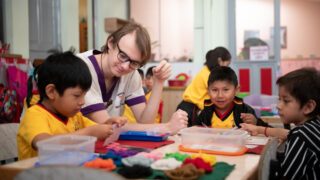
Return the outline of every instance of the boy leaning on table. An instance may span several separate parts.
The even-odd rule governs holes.
[[[40,96],[40,100],[38,103],[27,109],[23,117],[19,128],[17,137],[18,153],[19,160],[37,156],[37,150],[36,143],[42,140],[62,134],[87,135],[94,136],[100,139],[104,139],[112,134],[112,124],[116,124],[120,127],[126,123],[126,119],[122,117],[118,117],[113,119],[107,123],[98,125],[94,122],[83,116],[80,112],[81,107],[84,103],[84,98],[86,91],[90,88],[92,80],[89,70],[85,63],[71,52],[66,52],[64,53],[58,53],[48,57],[38,70],[38,76],[37,85]]]
[[[270,176],[275,176],[280,179],[320,179],[320,116],[320,72],[313,68],[303,68],[291,72],[279,78],[277,81],[279,88],[279,100],[277,107],[280,116],[284,123],[293,123],[297,126],[289,131],[285,129],[277,128],[270,128],[257,126],[246,124],[241,124],[242,128],[254,135],[259,134],[264,134],[267,136],[277,137],[285,141],[285,147],[284,152],[277,155],[279,166],[276,173],[272,171]]]
[[[243,102],[240,98],[236,97],[236,94],[239,90],[238,82],[236,74],[230,67],[222,66],[218,66],[211,71],[208,80],[208,93],[210,97],[210,102],[206,104],[204,108],[199,115],[196,120],[196,125],[217,128],[227,128],[240,127],[240,123],[245,123],[254,124],[262,126],[267,126],[269,125],[257,117],[253,108]]]

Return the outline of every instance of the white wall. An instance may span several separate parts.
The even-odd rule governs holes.
[[[143,0],[131,0],[131,17],[136,21],[146,27],[150,34],[151,40],[153,42],[157,41],[160,45],[157,47],[153,48],[153,51],[156,55],[155,60],[166,58],[172,61],[179,59],[182,59],[182,56],[186,56],[189,58],[193,58],[194,41],[193,26],[193,13],[193,0],[151,0],[147,1]]]
[[[62,0],[60,1],[61,5],[61,43],[63,51],[69,50],[71,46],[75,48],[78,53],[79,51],[79,1],[77,0]]]
[[[181,30],[181,35],[179,38],[184,40],[190,50],[193,51],[194,63],[200,67],[204,61],[204,56],[206,51],[220,45],[226,45],[228,41],[226,36],[227,30],[227,12],[226,8],[227,4],[225,0],[195,0],[191,3],[194,4],[194,25],[186,31]],[[6,39],[8,39],[11,44],[11,51],[18,54],[23,54],[24,57],[29,57],[28,6],[28,0],[5,0],[6,6],[6,13],[9,12],[8,16],[5,17],[8,19],[6,30]],[[100,49],[100,47],[104,45],[108,35],[104,30],[104,18],[109,17],[116,17],[126,19],[128,15],[127,12],[127,0],[95,0],[95,18],[96,22],[95,33],[95,45],[92,44],[93,40],[92,31],[91,13],[92,7],[91,1],[87,0],[88,6],[87,5],[88,14],[88,43],[89,49],[94,48]],[[79,48],[79,33],[78,28],[79,24],[79,4],[78,0],[69,0],[67,1],[61,0],[61,38],[63,50],[68,50],[72,45],[78,50]],[[188,17],[192,14],[181,10],[181,14],[179,18],[183,17],[185,21],[189,20],[193,22],[192,17]],[[185,34],[188,31],[194,32],[194,44]],[[171,41],[176,37],[170,37],[167,41]],[[153,17],[146,13],[144,16]],[[190,3],[185,4],[190,8]],[[178,51],[183,52],[183,47]],[[171,28],[168,26],[164,26],[164,28]],[[166,4],[171,2],[166,0]],[[153,34],[152,30],[149,34]]]
[[[320,1],[303,1],[281,0],[281,25],[287,27],[287,45],[288,45],[286,49],[282,49],[281,54],[282,58],[287,59],[295,59],[308,58],[312,56],[320,58],[320,19]]]
[[[24,58],[28,58],[29,56],[29,41],[28,8],[28,0],[6,0],[4,1],[5,5],[5,19],[6,23],[5,32],[5,38],[8,44],[9,42],[10,44],[10,53],[19,54],[21,54]]]
[[[127,1],[125,0],[95,0],[95,25],[96,23],[95,30],[95,43],[94,48],[98,49],[100,50],[103,45],[105,45],[107,37],[108,37],[108,33],[105,32],[104,27],[104,19],[107,17],[116,17],[124,19],[127,19],[128,15],[127,14]]]

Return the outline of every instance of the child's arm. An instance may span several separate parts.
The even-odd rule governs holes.
[[[256,115],[255,110],[250,106],[244,103],[242,106],[242,108],[240,110],[240,118],[244,123],[257,125],[259,126],[270,127],[272,126],[270,126],[260,118]]]
[[[281,128],[274,128],[258,126],[250,124],[242,123],[241,124],[240,123],[241,129],[248,131],[251,135],[265,134],[263,135],[267,136],[276,137],[282,140],[286,140],[289,132],[289,130]]]
[[[112,125],[106,124],[98,124],[96,125],[90,126],[76,131],[71,133],[68,133],[68,135],[85,135],[97,137],[99,139],[105,139],[110,136],[113,132],[113,130]],[[42,133],[35,136],[32,141],[32,146],[36,151],[37,149],[36,143],[42,140],[57,136],[66,135],[66,134],[51,135],[47,133]]]
[[[113,117],[109,118],[105,124],[109,124],[110,125],[115,124],[118,126],[116,127],[121,127],[125,125],[128,121],[128,120],[127,118],[123,116],[118,116],[120,117]]]

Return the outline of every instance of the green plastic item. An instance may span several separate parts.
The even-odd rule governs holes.
[[[243,92],[239,92],[239,94],[238,92],[236,96],[242,99],[247,96],[249,95],[249,93]]]

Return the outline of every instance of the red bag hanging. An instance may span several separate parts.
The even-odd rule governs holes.
[[[9,66],[7,69],[7,77],[8,87],[15,90],[17,92],[18,98],[18,102],[22,103],[27,94],[27,81],[28,77],[27,73],[14,66]]]

